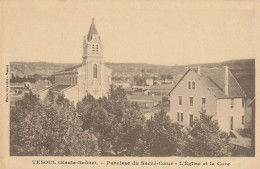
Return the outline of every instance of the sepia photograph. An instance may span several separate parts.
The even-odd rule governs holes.
[[[85,1],[81,0],[39,1],[21,1],[13,0],[2,2],[3,15],[2,28],[3,35],[2,50],[6,65],[2,65],[5,85],[8,90],[4,99],[9,108],[4,113],[8,120],[8,154],[9,158],[33,157],[169,157],[173,159],[177,157],[246,157],[254,158],[256,154],[255,80],[255,9],[251,0],[231,3],[226,1],[202,1],[206,3],[170,1],[137,1],[122,3],[118,1]],[[108,166],[114,162],[105,162]],[[162,165],[156,161],[154,165]]]

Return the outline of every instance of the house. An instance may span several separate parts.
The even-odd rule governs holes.
[[[199,118],[200,114],[199,112],[206,109],[206,114],[213,116],[213,120],[217,120],[221,130],[226,132],[237,129],[244,128],[245,118],[244,120],[245,108],[245,101],[246,95],[245,93],[227,66],[225,66],[224,69],[214,68],[206,68],[188,69],[182,77],[172,89],[170,93],[170,110],[169,114],[172,120],[184,126],[191,127],[193,126],[193,122],[195,118]]]
[[[145,84],[149,86],[153,86],[154,80],[152,79],[146,79]]]
[[[253,102],[253,101],[255,97],[255,71],[254,66],[253,68],[247,69],[232,69],[230,70],[235,77],[237,81],[244,91],[247,97],[245,99],[245,128],[246,128],[250,129],[252,125],[252,112],[253,107],[249,105]]]
[[[160,85],[164,83],[163,80],[156,79],[158,80],[154,80],[154,85]]]
[[[10,83],[10,94],[13,95],[19,96],[17,95],[23,96],[24,94],[29,92],[28,88],[26,87],[25,83]]]
[[[93,19],[87,36],[84,36],[83,43],[83,50],[82,63],[71,68],[69,68],[54,74],[55,78],[55,83],[54,85],[39,92],[39,97],[43,100],[45,99],[49,92],[51,92],[56,95],[62,95],[69,99],[69,100],[74,102],[75,104],[84,98],[88,94],[92,95],[96,99],[107,95],[110,87],[111,82],[111,75],[112,71],[108,67],[104,66],[103,50],[103,46],[101,42],[101,39],[97,31],[96,27],[94,23],[94,19]]]

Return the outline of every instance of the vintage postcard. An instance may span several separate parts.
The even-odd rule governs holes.
[[[236,1],[215,0],[181,1],[174,0],[150,1],[74,0],[2,0],[0,5],[1,15],[1,37],[0,41],[1,63],[1,113],[0,117],[1,131],[0,168],[9,169],[50,168],[176,168],[252,169],[259,167],[259,148],[257,144],[259,137],[259,117],[256,111],[257,71],[257,28],[258,20],[257,1],[246,0]]]

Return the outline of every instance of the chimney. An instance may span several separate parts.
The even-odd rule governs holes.
[[[228,79],[229,70],[228,66],[224,66],[225,72],[225,95],[228,95],[228,88],[229,84]]]
[[[198,75],[200,75],[200,65],[199,67],[198,65],[197,70]]]

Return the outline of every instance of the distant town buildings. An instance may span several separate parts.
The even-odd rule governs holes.
[[[159,85],[153,86],[148,86],[146,91],[144,92],[148,95],[161,95],[167,97],[168,97],[169,92],[170,92],[173,87],[173,85],[171,84],[163,84]]]
[[[129,81],[116,81],[112,83],[117,87],[128,88],[132,87],[131,86],[131,85]]]

